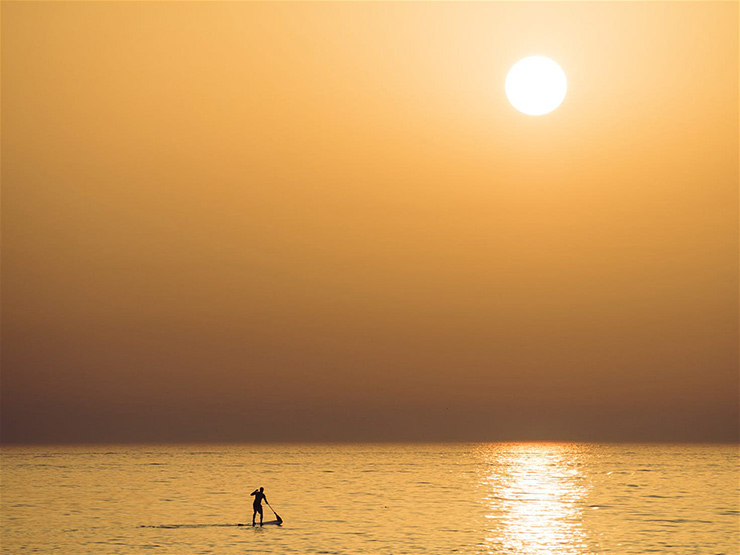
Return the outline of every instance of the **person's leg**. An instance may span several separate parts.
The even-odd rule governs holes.
[[[263,509],[260,505],[259,511],[260,515],[260,526],[264,525],[263,524]]]
[[[257,512],[257,508],[253,506],[252,526],[255,526],[255,519]]]

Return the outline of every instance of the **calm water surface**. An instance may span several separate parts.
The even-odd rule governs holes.
[[[740,539],[738,446],[554,444],[439,444],[431,445],[256,445],[68,447],[2,447],[1,500],[2,554],[209,554],[291,553],[382,554],[427,553],[577,555],[594,553],[737,554]],[[235,526],[251,522],[251,490],[263,485],[269,500],[286,524],[256,528]]]

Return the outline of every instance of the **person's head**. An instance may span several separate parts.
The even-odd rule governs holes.
[[[260,487],[260,492],[263,492],[264,491],[264,487]]]

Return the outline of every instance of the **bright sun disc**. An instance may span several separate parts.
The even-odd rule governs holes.
[[[530,115],[542,115],[550,112],[557,108],[565,98],[567,87],[567,82],[565,74],[558,64],[551,59],[541,56],[530,56],[519,61],[509,70],[505,83],[505,89],[507,97],[512,105],[521,112]]]

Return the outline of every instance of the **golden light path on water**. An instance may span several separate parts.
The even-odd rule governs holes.
[[[582,555],[589,552],[583,521],[584,500],[586,492],[586,480],[579,468],[578,450],[574,450],[573,446],[553,444],[509,444],[492,446],[488,454],[489,470],[484,479],[487,490],[486,500],[488,504],[486,516],[490,523],[485,542],[489,553],[525,555]]]

